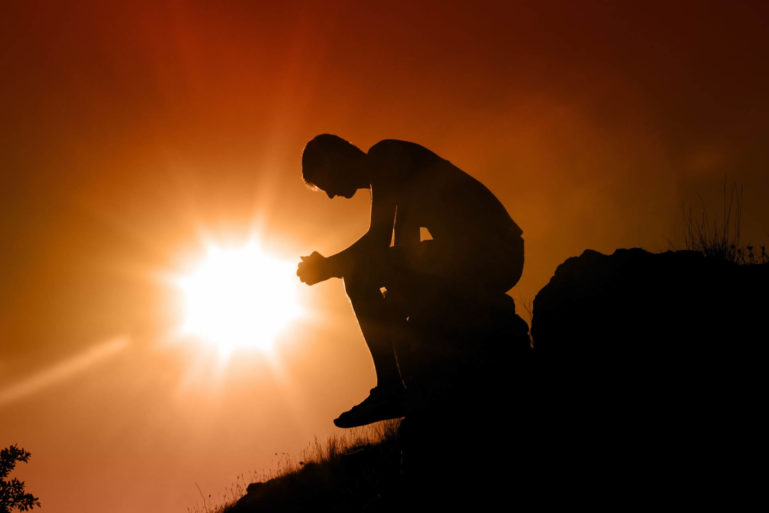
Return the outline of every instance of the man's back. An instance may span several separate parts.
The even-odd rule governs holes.
[[[522,232],[496,197],[480,182],[452,164],[421,145],[404,141],[388,139],[380,142],[370,148],[367,154],[372,173],[372,190],[383,189],[386,195],[392,195],[397,205],[397,225],[426,227],[435,240],[454,246],[470,243],[486,245],[508,244],[519,239]]]

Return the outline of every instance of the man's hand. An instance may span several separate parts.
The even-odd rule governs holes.
[[[300,280],[308,285],[312,285],[328,279],[332,277],[329,271],[327,263],[328,259],[317,252],[313,252],[310,256],[301,256],[301,261],[298,265],[296,273]]]

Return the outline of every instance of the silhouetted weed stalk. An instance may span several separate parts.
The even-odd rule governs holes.
[[[740,241],[742,216],[743,208],[743,187],[736,184],[729,185],[726,179],[723,184],[721,218],[712,220],[704,208],[697,217],[692,208],[685,209],[687,231],[685,235],[684,245],[686,249],[702,252],[706,257],[743,264],[754,264],[769,263],[769,258],[765,245],[758,247],[749,244],[742,247]]]
[[[247,488],[251,483],[268,481],[272,479],[297,472],[307,465],[312,464],[324,464],[332,462],[345,455],[367,446],[394,439],[396,435],[400,420],[390,420],[344,431],[340,434],[331,435],[324,443],[316,437],[300,454],[298,458],[284,452],[274,454],[277,460],[272,469],[240,474],[236,478],[234,483],[219,497],[215,497],[211,494],[205,494],[198,488],[203,503],[198,507],[187,508],[187,513],[222,513],[228,507],[236,502],[247,493]]]

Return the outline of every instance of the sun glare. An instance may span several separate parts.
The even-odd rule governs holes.
[[[178,278],[177,282],[182,294],[185,313],[181,329],[183,335],[192,336],[216,345],[222,354],[227,355],[238,349],[254,348],[270,352],[276,339],[301,312],[297,296],[298,281],[296,277],[294,264],[275,259],[261,250],[257,244],[251,243],[244,247],[235,249],[214,247],[209,248],[204,259],[187,274]]]

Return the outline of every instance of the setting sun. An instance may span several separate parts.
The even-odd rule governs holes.
[[[182,334],[199,338],[216,345],[223,354],[229,354],[236,349],[255,348],[269,352],[276,338],[301,313],[296,293],[298,281],[294,274],[294,264],[277,259],[267,254],[254,242],[240,248],[228,248],[210,247],[203,259],[188,273],[178,278],[177,283],[182,293],[184,308],[184,318],[181,328]]]

